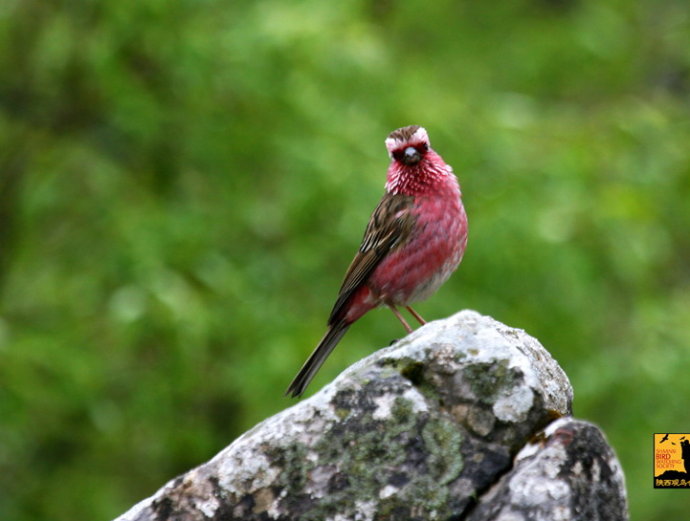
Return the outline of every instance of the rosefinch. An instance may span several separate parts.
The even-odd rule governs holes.
[[[348,269],[329,319],[327,332],[285,392],[288,396],[300,396],[317,371],[351,325],[368,311],[381,305],[388,306],[409,333],[412,329],[395,306],[403,306],[422,324],[426,323],[422,317],[410,307],[411,303],[429,297],[445,282],[460,263],[466,246],[468,227],[458,182],[450,167],[430,146],[426,129],[413,125],[394,130],[385,141],[391,162],[387,172],[386,192],[370,218],[359,250]]]

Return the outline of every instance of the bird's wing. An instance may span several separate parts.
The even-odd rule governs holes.
[[[358,252],[351,263],[346,273],[338,296],[329,319],[330,324],[339,319],[345,305],[351,296],[361,285],[386,255],[405,242],[414,227],[416,218],[412,211],[414,204],[414,196],[386,193],[374,211],[366,228],[362,242]]]

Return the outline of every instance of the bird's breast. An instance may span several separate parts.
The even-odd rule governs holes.
[[[429,297],[446,281],[462,260],[467,240],[467,217],[459,195],[450,193],[446,196],[436,194],[416,197],[413,213],[416,217],[414,227],[407,239],[386,257],[373,272],[368,284],[373,294],[378,295],[382,303],[387,302],[404,305]]]

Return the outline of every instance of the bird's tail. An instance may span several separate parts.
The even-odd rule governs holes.
[[[299,397],[303,392],[318,370],[345,333],[351,324],[342,320],[340,320],[330,325],[326,333],[310,356],[304,364],[284,394],[293,397]]]

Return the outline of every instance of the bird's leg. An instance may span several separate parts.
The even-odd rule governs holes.
[[[407,332],[407,333],[411,333],[413,330],[404,318],[393,304],[388,304],[389,307],[394,314],[399,320],[400,321]]]
[[[406,306],[406,309],[418,320],[421,325],[425,325],[427,323],[426,322],[421,315],[416,312],[411,306]]]

